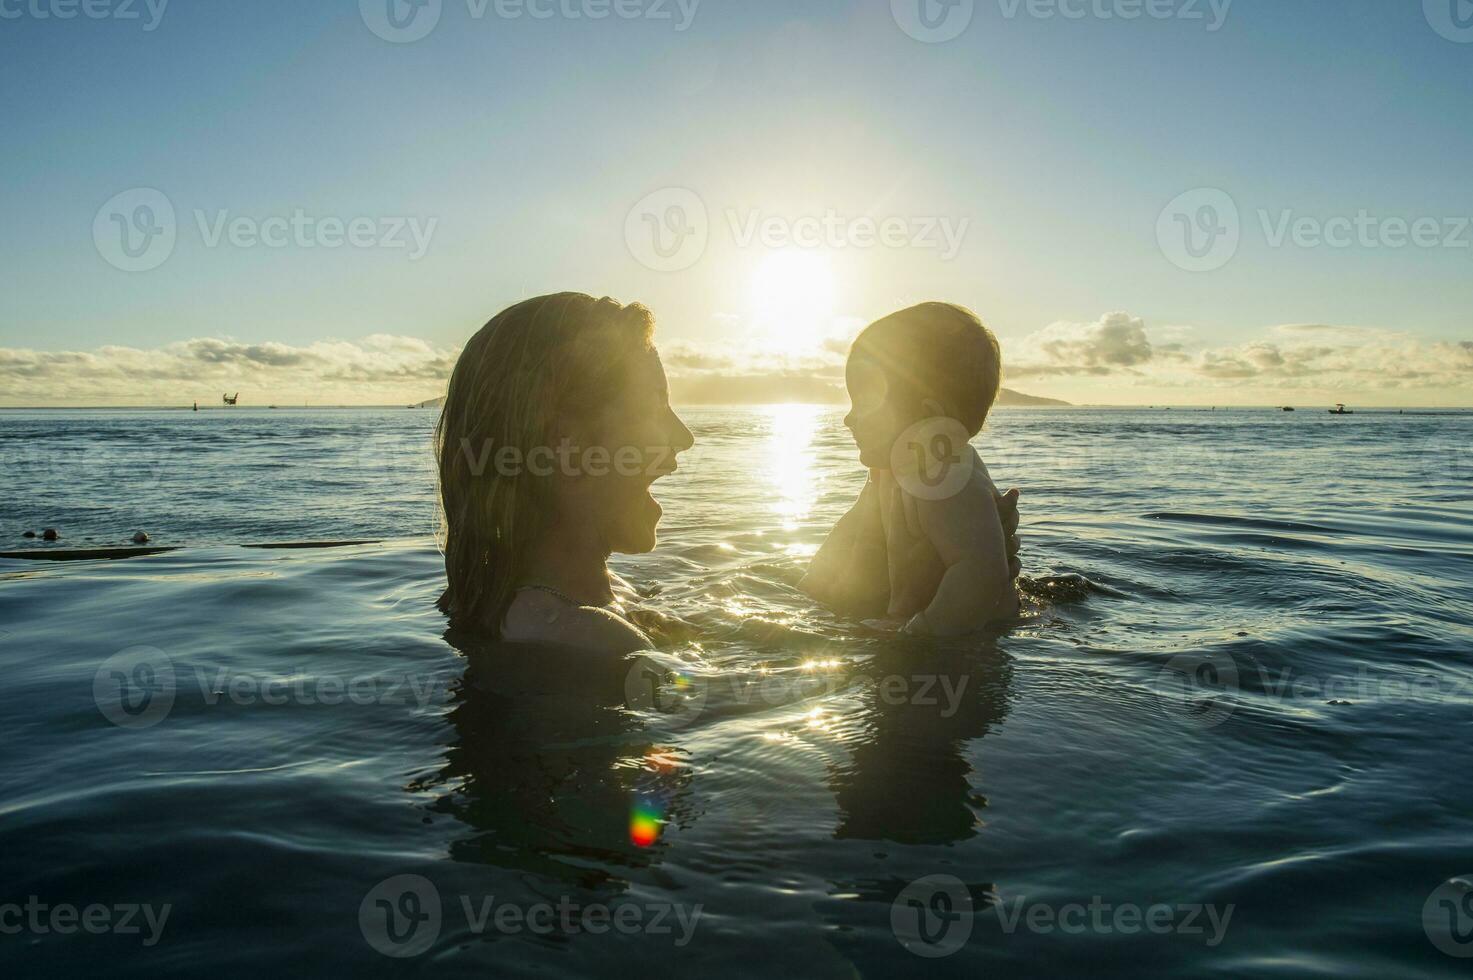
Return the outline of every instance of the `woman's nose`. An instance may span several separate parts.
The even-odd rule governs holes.
[[[672,409],[671,414],[673,425],[671,446],[677,453],[690,449],[694,443],[694,438],[692,433],[680,418]]]

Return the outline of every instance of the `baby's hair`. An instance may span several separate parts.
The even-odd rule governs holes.
[[[917,405],[929,397],[939,402],[947,415],[962,424],[972,436],[980,431],[997,396],[1001,381],[1001,356],[998,341],[971,310],[950,303],[926,302],[888,315],[867,326],[855,340],[851,356],[861,354],[875,361],[890,378],[903,384]]]

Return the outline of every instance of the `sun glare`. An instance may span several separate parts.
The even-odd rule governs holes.
[[[754,317],[765,341],[778,349],[791,352],[816,347],[830,331],[835,310],[835,283],[832,269],[827,257],[815,251],[795,248],[772,252],[761,260],[752,278],[751,295]]]
[[[792,404],[769,406],[764,410],[770,420],[770,432],[762,457],[772,499],[771,508],[778,516],[785,531],[797,530],[799,520],[807,517],[816,502],[818,491],[817,473],[813,465],[812,444],[818,430],[821,406]]]

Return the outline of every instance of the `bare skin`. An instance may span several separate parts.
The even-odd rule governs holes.
[[[923,635],[954,636],[972,632],[992,622],[1015,617],[1018,609],[1006,533],[994,501],[999,499],[982,463],[973,454],[974,464],[968,483],[957,492],[942,499],[928,499],[909,495],[886,470],[875,474],[886,504],[881,510],[889,562],[891,592],[886,618],[904,624],[905,631]]]
[[[886,483],[894,487],[885,471],[874,471],[854,504],[839,521],[813,559],[799,587],[816,600],[840,612],[861,618],[886,616],[891,608],[891,580],[906,583],[906,593],[895,597],[902,608],[930,600],[948,568],[929,541],[918,535],[898,535],[893,543],[887,542],[882,504],[896,505],[894,493],[886,494]],[[1009,582],[1020,574],[1018,530],[1018,489],[993,497],[1000,529],[1005,538]],[[896,527],[907,527],[903,519]]]

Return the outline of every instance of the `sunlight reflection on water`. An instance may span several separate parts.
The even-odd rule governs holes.
[[[764,461],[761,473],[772,488],[772,510],[782,518],[784,531],[796,530],[800,521],[809,515],[817,499],[818,475],[813,452],[813,444],[823,407],[810,405],[777,405],[764,407],[763,411],[769,423],[769,433],[761,456]]]

